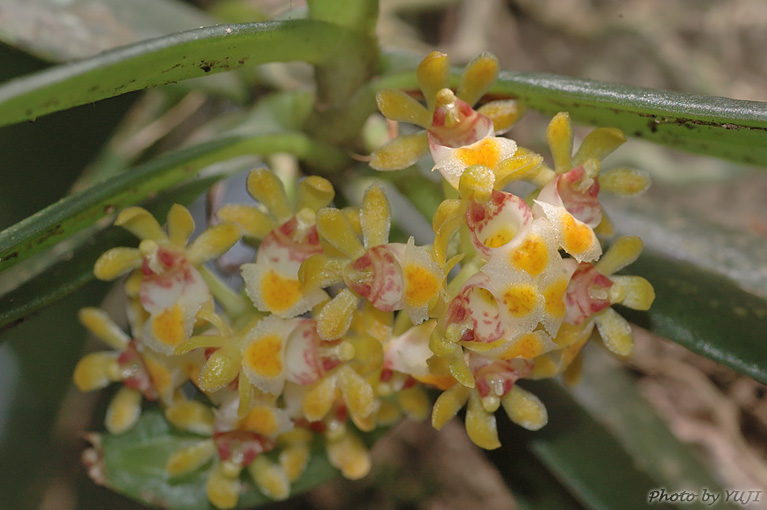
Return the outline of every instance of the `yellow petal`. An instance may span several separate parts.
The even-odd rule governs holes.
[[[346,434],[339,440],[328,443],[327,448],[328,459],[332,465],[341,470],[343,476],[348,479],[355,480],[362,478],[368,474],[372,465],[370,456],[365,446],[358,437]]]
[[[431,126],[432,120],[432,115],[424,106],[403,91],[399,90],[386,89],[378,92],[376,96],[377,105],[382,114],[388,119],[399,122],[405,122],[417,125],[425,129]]]
[[[214,425],[215,417],[210,406],[197,401],[182,401],[165,409],[165,417],[172,425],[181,430],[191,432],[202,435],[212,435],[214,430]]]
[[[224,510],[234,508],[237,504],[240,492],[240,482],[238,477],[228,476],[221,464],[218,464],[211,472],[206,482],[206,494],[211,503],[220,509]]]
[[[149,350],[144,353],[144,364],[153,385],[158,394],[161,401],[165,404],[171,404],[174,398],[175,385],[178,384],[172,370],[177,373],[174,368],[167,363],[167,358],[161,358]]]
[[[573,131],[568,112],[559,112],[552,120],[549,124],[547,130],[547,142],[551,150],[555,164],[555,170],[559,173],[569,171],[572,167],[571,159],[573,140]]]
[[[117,354],[109,352],[99,352],[89,354],[82,358],[76,365],[73,376],[73,380],[77,388],[82,392],[105,388],[112,382],[120,380],[119,367],[117,360]]]
[[[475,387],[475,380],[465,360],[461,350],[457,350],[449,359],[449,364],[450,372],[457,382],[464,386],[471,388]]]
[[[265,456],[259,455],[247,468],[256,485],[260,491],[270,498],[276,500],[285,500],[290,494],[290,480],[280,466],[273,463]]]
[[[274,173],[265,168],[262,168],[251,171],[247,179],[247,188],[252,197],[264,205],[275,218],[281,223],[292,215],[283,184]]]
[[[497,100],[486,103],[477,109],[478,113],[487,116],[492,120],[495,134],[502,134],[506,132],[521,118],[525,111],[524,107],[515,100]]]
[[[317,332],[321,339],[326,340],[334,340],[343,337],[349,329],[355,311],[358,305],[358,299],[349,289],[344,289],[324,306],[316,316],[317,324]]]
[[[295,210],[299,211],[305,208],[315,211],[330,204],[334,197],[334,190],[332,184],[328,180],[318,176],[310,176],[303,179],[298,185],[296,199],[297,205]]]
[[[195,224],[191,214],[187,208],[178,204],[173,204],[168,214],[167,220],[168,236],[170,243],[179,249],[185,247],[188,240],[195,228]]]
[[[655,294],[653,286],[644,278],[639,276],[612,276],[611,278],[615,287],[621,289],[622,298],[619,302],[623,305],[636,310],[648,310],[652,304],[655,298]]]
[[[117,393],[111,401],[106,412],[105,425],[108,431],[113,434],[121,434],[133,427],[140,417],[142,395],[137,391],[123,386]]]
[[[437,93],[442,89],[448,87],[449,69],[449,60],[447,55],[438,51],[432,51],[419,65],[416,72],[418,82],[426,100],[429,111],[433,111],[435,106]]]
[[[87,307],[80,310],[78,316],[80,322],[91,332],[111,347],[118,351],[126,348],[131,338],[118,326],[117,326],[105,312],[97,308],[91,307]]]
[[[479,447],[490,450],[495,449],[501,446],[497,433],[496,419],[492,413],[488,413],[483,407],[478,392],[474,391],[470,394],[466,415],[466,429],[470,439]]]
[[[594,320],[604,344],[610,351],[619,356],[625,357],[630,355],[633,351],[634,345],[631,327],[627,321],[615,311],[611,308],[608,308],[594,316]]]
[[[438,216],[441,210],[445,215],[438,228],[435,228],[435,238],[433,244],[433,248],[436,261],[441,266],[446,265],[447,252],[449,243],[454,234],[465,224],[465,202],[460,200],[460,207],[450,211],[444,211],[442,205],[448,202],[447,200],[441,204],[434,218],[435,224]],[[446,216],[451,213],[455,214],[452,217]]]
[[[511,421],[529,430],[538,430],[547,424],[548,420],[547,410],[538,397],[514,384],[512,388],[501,400],[503,407]]]
[[[302,475],[306,468],[310,457],[310,450],[306,445],[302,444],[285,446],[280,453],[279,458],[280,465],[290,481],[295,481]]]
[[[324,240],[351,259],[355,259],[364,254],[365,250],[362,244],[355,233],[345,214],[340,210],[333,208],[324,208],[317,212],[317,229]]]
[[[626,141],[624,133],[619,129],[611,127],[600,127],[590,132],[584,139],[580,147],[573,158],[572,165],[573,168],[581,165],[588,159],[593,158],[600,161],[610,154]]]
[[[458,189],[462,199],[480,202],[486,202],[490,199],[494,189],[495,179],[495,175],[490,167],[483,164],[477,164],[467,167],[460,176]]]
[[[493,170],[495,177],[495,189],[503,189],[508,183],[520,180],[538,181],[541,174],[548,170],[540,168],[544,159],[541,155],[532,153],[526,153],[522,154],[517,154],[500,162]],[[549,170],[550,174],[546,182],[553,177],[553,172]]]
[[[235,346],[228,346],[219,349],[212,353],[203,367],[199,377],[198,384],[201,389],[208,392],[215,392],[225,387],[235,380],[241,368],[241,360],[240,355]]]
[[[639,237],[633,236],[624,236],[614,241],[610,247],[595,265],[595,268],[604,275],[609,276],[631,264],[638,258],[644,246],[642,241]]]
[[[195,471],[211,460],[216,454],[216,446],[214,440],[204,440],[183,448],[172,453],[169,457],[166,463],[165,468],[166,473],[171,477],[182,475]]]
[[[433,428],[440,430],[449,420],[453,418],[466,403],[472,390],[460,384],[456,384],[441,394],[435,402],[433,407],[431,420]]]
[[[174,353],[176,355],[183,355],[195,349],[202,348],[222,347],[228,343],[229,339],[225,337],[209,335],[198,336],[192,337],[185,341],[175,348]]]
[[[255,207],[243,205],[237,205],[232,204],[221,207],[216,213],[218,220],[237,224],[243,232],[243,236],[258,239],[262,239],[277,226],[275,221]]]
[[[349,365],[343,365],[337,370],[338,381],[345,403],[351,414],[361,418],[366,418],[375,410],[375,396],[372,388],[369,383],[352,369]]]
[[[426,131],[422,131],[417,133],[408,135],[401,135],[389,141],[371,154],[370,166],[374,169],[382,171],[397,170],[404,169],[416,163],[420,158],[428,153],[429,149],[427,135]]]
[[[625,167],[619,167],[601,173],[599,179],[600,189],[606,192],[616,194],[623,196],[633,196],[641,193],[648,189],[651,183],[650,175],[647,171],[643,170]]]
[[[190,263],[194,265],[199,265],[210,260],[217,258],[230,249],[241,237],[241,232],[238,226],[232,223],[222,223],[207,229],[190,244],[186,252],[187,257]]]
[[[364,195],[360,212],[360,219],[364,242],[364,245],[366,249],[387,243],[388,241],[391,218],[389,203],[383,188],[380,184],[376,183],[367,188]]]
[[[120,226],[133,234],[140,239],[144,240],[147,239],[157,241],[166,240],[167,236],[156,219],[147,210],[140,207],[130,207],[120,212],[114,223],[116,226]]]
[[[324,254],[315,254],[306,259],[300,267],[298,274],[299,280],[307,291],[328,287],[335,284],[343,282],[343,271],[349,261],[344,258],[330,257]]]
[[[498,60],[494,55],[484,52],[478,55],[468,63],[463,72],[459,86],[457,90],[457,97],[471,105],[476,104],[479,100],[487,91],[497,77],[499,66]]]
[[[127,272],[141,267],[143,259],[141,252],[135,248],[117,247],[109,250],[100,256],[94,266],[94,274],[96,278],[105,281],[109,281],[113,280]]]
[[[313,422],[323,419],[329,412],[335,400],[336,379],[333,377],[326,377],[317,382],[306,394],[302,403],[302,412],[304,416],[308,421]]]

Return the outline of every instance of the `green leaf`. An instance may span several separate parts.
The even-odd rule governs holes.
[[[283,21],[217,26],[192,30],[133,44],[70,64],[60,66],[8,82],[0,87],[0,125],[10,124],[124,93],[234,69],[246,65],[299,60],[317,64],[328,61],[346,48],[354,47],[359,36],[341,27],[320,21],[306,20]]]
[[[184,3],[173,0],[133,0],[129,2],[118,0],[78,0],[74,2],[64,2],[53,0],[4,0],[0,20],[0,40],[50,62],[61,62],[88,57],[101,52],[141,40],[158,37],[170,33],[216,24],[215,20],[202,11]]]
[[[600,126],[614,126],[621,129],[629,136],[639,137],[678,149],[758,165],[767,165],[767,103],[696,95],[618,84],[570,78],[551,74],[502,72],[491,92],[515,97],[528,107],[550,114],[566,110],[576,122]]]
[[[631,376],[622,364],[596,345],[589,344],[584,350],[582,378],[580,382],[568,390],[580,405],[603,424],[633,458],[636,465],[647,471],[665,487],[673,490],[706,487],[711,490],[721,492],[719,484],[696,456],[688,445],[681,442],[669,429],[667,425],[657,414],[654,409],[638,390],[636,378]]]
[[[638,325],[684,346],[692,351],[721,363],[762,383],[767,383],[767,343],[764,339],[764,333],[767,329],[767,301],[745,290],[728,278],[685,261],[665,256],[646,250],[638,260],[626,269],[627,273],[643,276],[651,282],[655,289],[656,299],[648,312],[621,310],[621,314]]]
[[[541,430],[534,432],[526,431],[505,419],[498,419],[499,435],[504,446],[487,454],[496,465],[502,475],[524,468],[510,466],[517,463],[517,457],[524,458],[526,449],[547,468],[571,493],[585,508],[610,510],[619,508],[625,510],[648,508],[648,492],[660,487],[659,481],[637,465],[634,459],[605,427],[573,400],[566,390],[553,381],[543,381],[526,385],[544,402],[548,410],[549,424]],[[652,505],[658,508],[670,508],[669,504]]]
[[[38,311],[68,296],[95,279],[93,272],[94,265],[99,256],[109,249],[117,246],[136,245],[136,238],[119,227],[110,227],[90,237],[75,251],[66,256],[46,270],[20,285],[15,289],[2,296],[4,305],[0,312],[0,331],[17,324]],[[190,203],[223,176],[216,176],[193,181],[153,199],[146,207],[152,214],[159,218],[164,218],[173,202],[185,205]],[[0,337],[1,344],[5,337]]]
[[[618,233],[622,235],[636,235],[642,239],[647,249],[671,259],[683,259],[701,268],[730,278],[750,292],[767,298],[767,271],[764,264],[764,254],[767,250],[767,239],[745,229],[746,225],[741,229],[713,223],[723,210],[715,204],[707,205],[695,193],[679,192],[672,189],[665,191],[660,187],[640,196],[628,199],[607,195],[599,197]],[[752,181],[744,180],[741,184],[729,189],[724,196],[739,196],[732,193],[742,193]],[[691,201],[698,204],[697,211],[690,209]]]
[[[109,488],[140,502],[182,510],[207,510],[215,508],[208,502],[205,491],[205,481],[210,464],[180,480],[170,480],[164,468],[170,454],[181,448],[194,444],[205,438],[173,429],[166,421],[162,413],[157,409],[144,412],[136,426],[122,435],[99,434],[100,441],[96,441],[96,450],[103,462],[104,480],[99,480]],[[313,443],[311,457],[305,471],[292,487],[291,494],[297,494],[324,483],[338,476],[339,472],[327,460],[321,438]],[[250,478],[242,474],[245,490],[240,497],[238,508],[244,508],[267,503],[271,501],[256,489]],[[372,439],[372,435],[366,434],[368,440]]]
[[[343,167],[347,160],[345,154],[337,149],[319,144],[301,134],[287,133],[256,137],[229,137],[201,144],[169,154],[78,193],[69,196],[33,215],[0,233],[0,270],[4,270],[47,247],[64,239],[104,217],[124,207],[136,204],[156,193],[169,188],[192,177],[203,168],[230,158],[257,154],[264,155],[280,152],[292,153],[316,166],[317,170],[334,171]]]

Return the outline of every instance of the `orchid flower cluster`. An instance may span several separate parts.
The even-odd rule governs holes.
[[[113,350],[89,354],[77,365],[73,380],[82,391],[123,383],[107,409],[106,429],[117,435],[137,424],[144,401],[158,401],[172,426],[199,436],[199,441],[170,455],[165,472],[171,478],[205,469],[208,499],[218,508],[236,507],[246,471],[263,494],[282,500],[306,468],[313,445],[322,444],[329,460],[347,479],[365,477],[372,464],[361,433],[392,425],[403,416],[430,420],[438,430],[466,405],[465,424],[469,438],[482,448],[497,449],[496,412],[500,406],[514,423],[534,431],[548,421],[545,405],[516,382],[560,376],[577,381],[580,353],[596,329],[605,347],[619,356],[629,356],[633,347],[630,326],[610,305],[646,310],[655,297],[651,285],[641,277],[614,274],[636,259],[643,246],[637,237],[618,238],[604,254],[598,236],[612,232],[598,200],[600,191],[630,195],[643,191],[650,182],[644,173],[622,168],[601,172],[601,160],[626,140],[618,129],[600,128],[591,132],[573,155],[573,130],[567,113],[558,113],[548,126],[547,139],[554,160],[551,167],[537,154],[500,135],[508,131],[523,111],[514,100],[494,100],[475,108],[498,74],[498,60],[484,53],[467,65],[456,92],[449,88],[448,56],[434,51],[418,66],[417,76],[426,105],[403,91],[385,90],[378,94],[379,109],[391,121],[413,123],[424,130],[394,138],[373,153],[370,165],[380,171],[403,170],[429,154],[445,182],[446,196],[433,217],[434,243],[426,246],[389,241],[390,206],[381,184],[368,187],[359,207],[333,208],[334,188],[328,180],[313,175],[302,179],[290,198],[278,177],[267,169],[253,170],[246,185],[256,204],[224,206],[217,211],[218,222],[188,243],[195,226],[189,211],[176,204],[169,210],[166,230],[145,210],[134,206],[121,212],[115,222],[140,238],[139,248],[111,248],[96,262],[95,275],[104,281],[125,277],[130,333],[123,332],[104,312],[91,308],[81,311],[81,322]],[[227,289],[205,263],[222,255],[240,240],[258,247],[254,262],[241,265],[243,294]],[[523,198],[504,189],[521,180],[533,185],[534,191]],[[432,407],[427,390],[442,391]]]

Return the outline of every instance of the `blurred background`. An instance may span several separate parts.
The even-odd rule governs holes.
[[[492,51],[506,70],[544,72],[700,94],[766,101],[767,4],[760,0],[642,0],[382,0],[379,30],[382,46],[424,54],[434,48],[447,52],[456,66],[482,51]],[[81,395],[71,385],[71,371],[89,341],[75,317],[80,306],[97,305],[110,288],[96,283],[21,324],[1,332],[5,341],[0,351],[0,509],[65,510],[99,508],[129,509],[142,507],[91,483],[78,459],[85,445],[83,430],[101,430],[106,395]],[[238,102],[221,94],[204,95],[194,90],[223,90],[227,84],[212,80],[193,89],[177,86],[126,95],[0,129],[0,228],[8,227],[66,195],[88,169],[138,162],[182,144],[212,117],[238,108]],[[678,439],[689,446],[723,487],[767,488],[767,391],[762,385],[638,328],[636,354],[621,367],[595,350],[584,372],[620,371],[637,391],[624,398],[645,398]],[[273,508],[343,508],[514,509],[515,497],[489,458],[467,440],[461,422],[455,421],[437,435],[427,423],[403,423],[376,446],[373,473],[360,482],[335,481]],[[608,160],[613,166],[628,165],[650,171],[654,186],[626,210],[607,210],[626,231],[648,236],[685,236],[685,217],[701,218],[713,230],[741,239],[755,255],[747,264],[753,290],[764,296],[767,292],[767,174],[757,169],[682,153],[632,139]],[[1,0],[0,13],[0,81],[137,40],[213,22],[257,21],[302,8],[300,0],[189,0],[187,16],[164,21],[161,15],[109,0]],[[531,111],[509,136],[546,155],[545,128],[548,119]],[[242,69],[265,83],[285,83],[299,75],[273,65],[262,70]],[[647,216],[662,227],[651,232],[638,232]],[[14,285],[0,277],[0,289]],[[580,126],[580,137],[590,129]]]

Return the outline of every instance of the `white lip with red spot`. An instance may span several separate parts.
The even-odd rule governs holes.
[[[204,295],[203,302],[209,295],[207,287],[199,272],[187,261],[183,254],[168,249],[160,246],[155,253],[145,258],[143,269],[144,276],[140,285],[139,296],[142,305],[150,313],[164,310],[178,302],[182,297],[192,294]]]
[[[293,216],[279,227],[272,230],[263,240],[259,248],[256,260],[257,263],[267,263],[283,274],[290,275],[297,275],[301,263],[313,254],[323,253],[315,223],[308,225],[302,225],[297,216]]]
[[[567,309],[566,322],[576,325],[581,323],[592,315],[605,309],[611,305],[609,291],[613,284],[612,280],[602,274],[590,263],[580,263],[573,275],[567,289],[566,298]]]
[[[286,376],[288,381],[303,385],[312,384],[323,377],[326,369],[320,354],[320,346],[322,341],[316,331],[316,321],[311,319],[303,319],[289,336],[285,350]]]
[[[467,280],[459,294],[453,299],[448,307],[447,316],[447,325],[460,324],[462,333],[460,340],[464,345],[472,343],[489,344],[501,339],[506,331],[506,327],[501,318],[496,299],[488,289],[489,279],[484,273],[477,273]]]
[[[404,254],[405,245],[400,243],[391,243],[386,245],[376,246],[370,249],[363,255],[348,265],[344,272],[344,280],[348,288],[369,301],[377,309],[386,312],[402,309],[402,298],[404,282],[401,268],[399,262]]]
[[[495,190],[487,203],[472,202],[466,213],[466,220],[474,247],[486,258],[490,258],[498,251],[505,251],[508,245],[525,237],[533,221],[533,215],[528,205],[520,198],[512,194]]]
[[[592,179],[587,176],[583,166],[579,166],[567,172],[559,174],[542,189],[537,199],[539,201],[548,203],[558,207],[563,207],[578,220],[593,228],[601,222],[602,216],[602,209],[598,199],[598,195],[600,188],[597,177]]]
[[[204,304],[212,299],[209,290],[200,273],[187,260],[182,254],[160,246],[155,252],[145,257],[144,274],[139,290],[139,299],[143,307],[150,315],[142,330],[142,339],[145,345],[160,353],[172,355],[176,346],[191,335],[196,320],[195,316]],[[163,332],[172,332],[167,338],[163,336]]]

